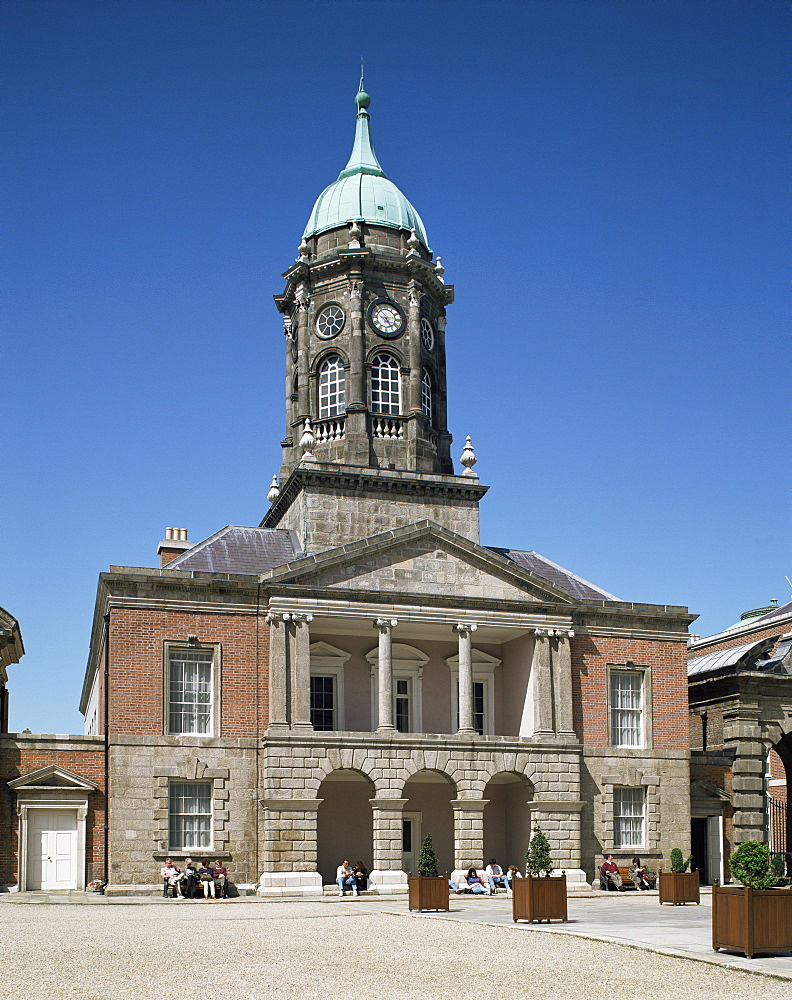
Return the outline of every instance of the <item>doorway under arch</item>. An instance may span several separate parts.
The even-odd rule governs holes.
[[[483,822],[484,865],[494,856],[503,869],[513,864],[523,873],[525,865],[525,854],[528,850],[531,832],[530,800],[534,789],[527,779],[513,772],[499,772],[492,777],[485,787],[483,798],[488,801],[484,809]]]
[[[363,773],[352,769],[339,769],[328,774],[320,785],[317,797],[321,799],[317,819],[317,868],[325,885],[335,881],[337,868],[345,858],[352,862],[361,861],[370,871],[373,866],[373,839],[372,808],[369,800],[374,796],[373,784]]]
[[[451,872],[455,869],[454,850],[454,821],[451,803],[456,797],[456,785],[445,773],[433,770],[421,770],[412,775],[404,784],[403,797],[406,801],[403,808],[402,833],[402,867],[405,872],[417,873],[421,844],[427,834],[431,834],[440,873]]]

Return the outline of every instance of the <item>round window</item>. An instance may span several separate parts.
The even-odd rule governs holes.
[[[331,304],[324,307],[317,316],[316,323],[316,332],[319,337],[326,340],[335,337],[343,328],[345,320],[345,315],[343,310],[338,304]]]

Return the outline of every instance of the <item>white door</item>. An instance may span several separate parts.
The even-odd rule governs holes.
[[[28,843],[27,888],[32,890],[77,889],[77,811],[70,809],[31,809],[28,814]]]
[[[403,813],[402,820],[402,870],[407,873],[418,874],[418,864],[421,846],[421,813]]]
[[[707,881],[711,884],[717,880],[723,883],[722,862],[722,823],[720,814],[707,817]]]

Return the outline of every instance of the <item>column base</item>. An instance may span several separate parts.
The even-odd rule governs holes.
[[[258,887],[255,895],[265,897],[321,896],[323,892],[322,878],[318,872],[265,872],[261,874]]]
[[[373,884],[371,888],[377,892],[390,894],[395,893],[406,893],[408,890],[407,875],[404,871],[398,870],[382,870],[374,869],[369,874],[369,878]]]

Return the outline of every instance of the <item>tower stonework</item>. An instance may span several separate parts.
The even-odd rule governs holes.
[[[281,472],[282,491],[260,526],[290,528],[296,532],[304,551],[312,552],[426,518],[478,542],[478,501],[486,490],[473,475],[455,476],[450,451],[452,439],[447,427],[446,359],[445,354],[446,307],[453,302],[454,288],[444,283],[441,263],[434,261],[419,214],[384,173],[371,145],[368,95],[360,87],[357,97],[356,133],[350,161],[338,177],[317,199],[299,248],[299,258],[285,273],[286,289],[274,299],[283,316],[286,345],[286,425]]]

